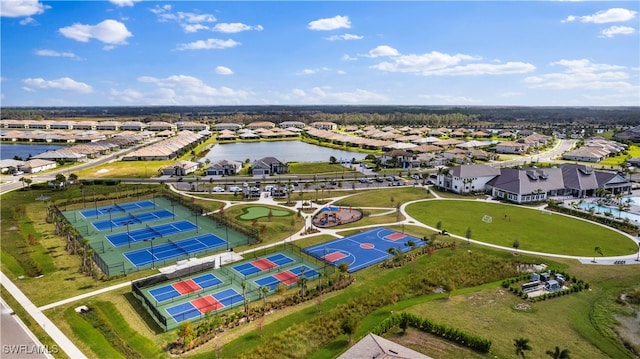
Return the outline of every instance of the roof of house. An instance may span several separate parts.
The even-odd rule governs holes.
[[[395,149],[384,153],[383,156],[390,157],[401,157],[399,156],[406,157],[412,157],[413,155],[413,153],[399,149]]]
[[[557,190],[565,188],[561,168],[543,168],[545,169],[533,168],[516,169],[510,168],[501,168],[499,176],[486,183],[491,186],[511,193],[524,194],[530,194],[538,191],[547,192],[553,190]]]
[[[256,168],[260,169],[261,168],[270,168],[274,164],[283,165],[283,163],[274,157],[264,157],[266,158],[259,159],[253,162],[253,166],[254,170]]]
[[[370,333],[355,344],[344,353],[337,358],[340,359],[367,358],[384,359],[432,359],[430,357],[379,336]]]
[[[479,177],[496,176],[500,175],[500,170],[490,166],[484,165],[471,164],[469,165],[463,165],[454,167],[450,169],[450,174],[456,177],[462,178]]]
[[[561,168],[564,182],[566,188],[575,189],[594,189],[598,188],[598,183],[595,172],[592,167],[575,164],[563,164],[559,167]]]

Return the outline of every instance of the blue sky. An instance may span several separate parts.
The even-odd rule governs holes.
[[[185,1],[165,2],[126,0],[98,1],[72,1],[2,0],[0,4],[1,26],[1,104],[7,106],[244,105],[320,105],[324,104],[415,105],[640,106],[640,77],[639,2],[551,1],[385,2],[341,1],[231,2]]]

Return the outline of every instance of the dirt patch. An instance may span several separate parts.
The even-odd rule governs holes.
[[[401,345],[429,356],[435,358],[483,358],[483,356],[469,349],[420,331],[410,327],[404,335],[399,331],[390,332],[384,335],[385,338]]]
[[[9,231],[13,231],[18,230],[18,227],[16,226],[12,226],[6,229]]]

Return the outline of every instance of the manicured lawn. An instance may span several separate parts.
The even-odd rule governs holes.
[[[102,165],[74,172],[80,179],[85,178],[144,178],[157,177],[159,169],[175,163],[175,161],[119,161],[117,162],[107,163]]]
[[[619,166],[623,164],[627,159],[633,158],[640,157],[640,147],[633,145],[629,147],[627,156],[622,153],[616,156],[606,158],[602,161],[598,162],[599,165],[608,166]]]
[[[238,219],[245,220],[251,220],[264,217],[268,217],[270,210],[273,217],[282,217],[292,215],[292,212],[283,210],[273,209],[263,206],[254,206],[250,207],[244,207],[243,209],[244,213],[238,217]]]
[[[305,174],[328,173],[340,173],[340,174],[344,172],[348,173],[352,171],[339,164],[331,164],[327,162],[290,162],[289,165],[289,174]],[[327,161],[329,160],[327,157]]]
[[[398,205],[406,202],[421,199],[426,199],[434,197],[424,188],[416,187],[406,187],[393,188],[367,191],[358,193],[343,199],[337,202],[336,205],[359,207],[385,207],[394,208]]]
[[[538,210],[524,207],[476,201],[436,200],[412,204],[407,207],[407,213],[421,222],[435,228],[440,221],[442,225],[441,229],[464,237],[469,227],[472,239],[511,248],[516,238],[519,242],[519,249],[539,252],[589,257],[594,255],[594,247],[599,246],[605,256],[632,254],[637,252],[637,248],[631,239],[605,227],[557,214],[546,214]],[[491,224],[481,221],[485,215],[493,217]]]

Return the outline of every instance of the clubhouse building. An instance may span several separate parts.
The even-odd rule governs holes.
[[[436,186],[442,189],[461,194],[468,193],[489,193],[495,198],[519,204],[546,201],[549,197],[562,196],[572,196],[577,198],[592,197],[605,192],[613,195],[629,193],[631,189],[631,183],[628,178],[616,172],[596,170],[589,166],[574,164],[562,164],[557,167],[547,168],[504,168],[498,169],[485,165],[463,165],[447,169],[440,169],[437,175]]]

